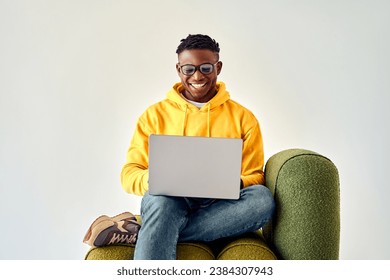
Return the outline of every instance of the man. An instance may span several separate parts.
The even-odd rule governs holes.
[[[274,200],[269,190],[264,185],[264,175],[263,171],[264,159],[262,139],[258,122],[251,112],[231,99],[222,82],[216,82],[223,65],[219,58],[219,44],[208,36],[197,34],[183,39],[177,49],[178,61],[176,68],[181,82],[174,85],[167,95],[166,99],[148,108],[139,119],[128,151],[126,163],[122,169],[121,180],[124,190],[132,194],[143,195],[141,206],[142,225],[137,240],[134,259],[176,259],[176,246],[178,241],[212,241],[224,237],[235,236],[258,229],[270,220],[274,209]],[[149,195],[148,190],[148,138],[150,134],[158,134],[239,138],[243,138],[243,148],[240,198],[236,200],[219,200]]]

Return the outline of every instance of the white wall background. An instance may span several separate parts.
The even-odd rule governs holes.
[[[377,0],[349,0],[199,1],[72,0],[68,1],[38,0],[0,0],[0,259],[82,259],[88,248],[81,240],[93,219],[102,214],[112,215],[125,211],[138,213],[140,198],[126,194],[120,187],[119,175],[137,118],[147,106],[164,98],[167,91],[178,79],[175,72],[176,48],[180,40],[189,34],[204,33],[213,36],[221,45],[221,56],[224,66],[220,79],[225,81],[233,98],[253,111],[261,122],[267,157],[283,149],[299,147],[314,150],[331,158],[339,169],[341,180],[341,209],[342,225],[340,258],[345,259],[390,259],[390,243],[387,236],[390,231],[388,168],[390,133],[389,123],[390,59],[389,16],[390,2]]]

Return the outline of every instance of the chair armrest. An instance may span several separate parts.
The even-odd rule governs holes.
[[[263,229],[264,235],[280,259],[339,259],[340,225],[340,206],[339,175],[336,167],[329,159],[315,152],[299,149],[291,149],[277,153],[268,160],[265,169],[266,186],[273,192],[276,204],[276,211],[272,221]]]

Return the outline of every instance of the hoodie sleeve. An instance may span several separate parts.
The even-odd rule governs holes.
[[[135,132],[131,141],[129,149],[127,153],[126,162],[122,169],[121,175],[121,179],[122,187],[126,192],[142,196],[148,189],[148,138],[151,133],[150,132],[141,117],[138,121]]]
[[[248,186],[260,184],[264,185],[265,182],[263,169],[264,165],[264,156],[262,135],[260,129],[260,127],[256,119],[254,121],[254,126],[245,133],[243,140],[242,168],[241,179],[243,183],[244,188]]]

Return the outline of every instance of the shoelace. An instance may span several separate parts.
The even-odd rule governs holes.
[[[123,234],[113,233],[113,236],[108,244],[108,245],[118,243],[126,243],[128,244],[135,243],[137,234],[127,235],[129,234]]]

